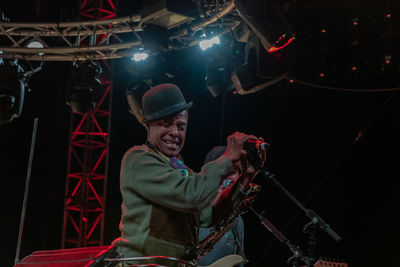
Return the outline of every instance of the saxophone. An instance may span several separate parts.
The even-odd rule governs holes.
[[[224,219],[216,225],[207,237],[203,240],[197,243],[196,246],[187,254],[191,255],[194,260],[192,260],[193,263],[197,264],[202,257],[207,253],[213,249],[215,245],[234,225],[238,216],[243,214],[247,212],[249,208],[253,203],[253,201],[256,195],[251,193],[258,192],[260,187],[257,185],[251,184],[251,189],[250,193],[251,195],[242,201],[238,206],[228,217]]]

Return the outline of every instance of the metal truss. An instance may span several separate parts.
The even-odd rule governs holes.
[[[130,56],[141,44],[141,33],[145,31],[145,24],[150,22],[141,19],[140,15],[136,15],[127,17],[115,18],[115,6],[111,0],[85,0],[81,2],[80,15],[89,19],[97,18],[97,20],[74,22],[46,23],[28,23],[0,22],[0,57],[6,59],[18,59],[30,61],[77,61],[115,59]],[[215,27],[220,35],[233,30],[240,24],[240,19],[235,8],[234,1],[224,2],[212,7],[216,10],[203,18],[180,26],[175,29],[171,29],[167,50],[183,49],[198,44],[201,38],[199,33],[208,27]],[[32,41],[37,41],[43,44],[44,48],[28,48],[27,45]]]
[[[111,122],[112,90],[112,68],[104,58],[98,62],[102,70],[100,78],[102,87],[98,93],[101,97],[94,110],[86,113],[75,113],[71,111],[71,128],[67,170],[63,226],[61,248],[72,247],[79,247],[103,245],[104,237],[104,225],[107,187],[109,134]],[[103,0],[82,0],[80,7],[81,17],[102,19],[115,15],[115,5],[111,0],[107,0],[107,8]],[[102,33],[96,32],[98,38],[90,39],[89,44],[102,45],[111,36],[110,32],[105,31]]]
[[[131,53],[131,50],[141,44],[141,39],[137,32],[143,30],[140,26],[140,16],[131,16],[127,17],[117,18],[103,20],[76,22],[48,23],[22,23],[0,22],[0,37],[6,45],[0,47],[0,57],[8,59],[15,59],[45,61],[64,61],[87,60],[110,59],[125,57]],[[44,48],[28,48],[27,45],[32,41],[37,41],[43,44]]]
[[[104,220],[106,197],[108,161],[108,153],[110,122],[111,98],[112,85],[110,77],[102,76],[101,83],[103,86],[101,94],[101,98],[95,109],[87,113],[77,113],[71,112],[71,129],[67,169],[64,212],[62,240],[62,248],[73,247],[78,247],[103,244]]]

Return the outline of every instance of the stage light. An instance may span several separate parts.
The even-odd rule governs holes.
[[[0,65],[0,82],[1,80],[0,89],[0,125],[8,123],[19,117],[21,115],[23,106],[25,90],[25,86],[22,80],[18,76],[18,69],[14,66],[8,66],[4,65]]]
[[[234,0],[235,4],[240,16],[250,28],[258,37],[263,47],[268,51],[275,51],[286,46],[293,41],[294,34],[290,24],[274,0]]]
[[[0,125],[8,123],[12,121],[16,118],[20,117],[22,112],[25,94],[29,78],[35,73],[41,70],[41,66],[33,70],[26,72],[24,70],[17,60],[11,62],[0,61]]]
[[[233,0],[241,18],[248,26],[253,34],[247,36],[245,63],[232,72],[231,78],[236,89],[239,94],[247,94],[256,92],[274,84],[285,78],[290,66],[290,61],[295,56],[292,54],[293,46],[292,42],[296,39],[295,38],[291,25],[284,15],[274,0]]]
[[[203,51],[211,47],[216,44],[220,45],[220,40],[218,36],[217,36],[213,37],[213,38],[200,41],[199,44],[200,47]]]
[[[206,66],[206,73],[205,80],[207,88],[214,97],[218,97],[222,95],[227,92],[232,91],[234,88],[231,78],[231,74],[234,69],[241,64],[242,60],[242,56],[241,56],[235,52],[235,49],[225,49],[221,47],[216,47],[216,49],[212,49],[208,55]]]
[[[289,70],[291,61],[293,58],[292,54],[292,46],[272,53],[266,52],[257,35],[253,34],[253,35],[246,44],[245,51],[245,63],[243,64],[232,72],[231,78],[238,93],[242,95],[256,92],[274,84],[286,77],[286,74]]]
[[[33,39],[29,41],[26,46],[28,48],[37,48],[35,49],[40,48],[38,49],[43,48],[45,47],[43,43],[37,40]]]
[[[91,62],[80,62],[78,63],[73,63],[71,73],[71,81],[67,88],[67,100],[66,102],[71,108],[74,113],[85,113],[89,112],[94,109],[97,103],[96,95],[101,86],[101,82],[98,77],[101,73],[101,67],[97,63]]]
[[[142,107],[142,97],[145,92],[151,88],[151,81],[141,81],[134,84],[131,89],[127,90],[126,95],[129,107],[129,112],[136,117],[137,121],[144,125],[144,119],[145,121],[144,113]]]
[[[197,16],[197,10],[196,5],[193,1],[187,0],[144,0],[143,7],[140,12],[141,18],[141,22],[145,24],[153,24],[158,25],[164,27],[169,30],[170,29],[192,20]]]
[[[232,82],[229,78],[229,71],[227,70],[226,61],[213,60],[207,65],[206,69],[206,75],[205,80],[207,89],[209,90],[213,97],[217,97],[223,94],[224,92],[231,91],[233,88]]]
[[[143,52],[138,52],[134,54],[132,58],[135,62],[143,61],[147,59],[149,55],[147,53]]]

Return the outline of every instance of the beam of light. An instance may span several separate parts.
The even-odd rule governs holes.
[[[220,40],[218,36],[214,37],[210,39],[200,41],[199,44],[200,47],[203,51],[211,47],[215,44],[220,44]]]
[[[139,61],[143,61],[147,59],[148,58],[148,54],[143,52],[139,52],[141,53],[135,53],[133,56],[133,60],[137,62]]]

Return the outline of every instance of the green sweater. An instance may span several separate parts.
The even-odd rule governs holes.
[[[212,224],[215,210],[211,205],[217,196],[220,183],[222,179],[233,172],[233,165],[230,159],[224,156],[203,166],[198,174],[190,170],[186,175],[179,169],[175,169],[170,166],[169,158],[157,151],[150,148],[146,145],[133,147],[125,153],[121,164],[120,185],[122,197],[122,216],[120,224],[121,237],[114,241],[114,245],[121,248],[124,257],[135,257],[157,255],[167,256],[190,260],[186,254],[197,243],[197,231],[200,224],[205,227]],[[238,199],[243,199],[244,194],[235,193],[231,197]],[[224,213],[234,208],[224,208]],[[228,201],[232,206],[234,202]]]

